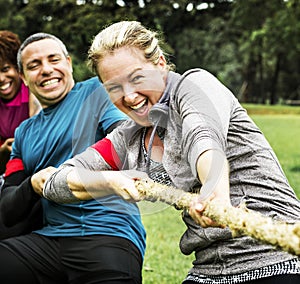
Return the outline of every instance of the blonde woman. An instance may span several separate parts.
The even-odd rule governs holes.
[[[251,209],[273,218],[291,222],[300,219],[300,204],[293,190],[290,186],[273,151],[263,135],[247,114],[233,94],[210,73],[202,69],[190,70],[181,75],[172,71],[161,48],[155,32],[151,31],[135,21],[125,21],[113,24],[100,32],[94,39],[89,52],[89,62],[103,83],[113,103],[131,119],[81,154],[63,164],[55,174],[48,180],[44,189],[44,194],[47,198],[60,202],[73,202],[83,199],[95,198],[99,199],[108,194],[117,194],[130,201],[138,199],[138,194],[133,181],[139,174],[128,175],[125,170],[136,170],[145,172],[153,179],[161,183],[170,184],[186,191],[199,192],[199,198],[192,203],[189,212],[184,212],[183,219],[187,228],[180,241],[180,247],[183,254],[195,253],[195,260],[183,283],[212,283],[216,284],[243,283],[300,283],[300,270],[298,258],[285,252],[280,251],[246,236],[233,238],[229,229],[216,227],[213,221],[201,215],[208,199],[216,199],[229,206],[237,206],[243,202]]]

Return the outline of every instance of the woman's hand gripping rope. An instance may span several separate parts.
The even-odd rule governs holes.
[[[201,214],[214,222],[206,221],[203,227],[212,226],[217,226],[222,227],[226,226],[231,229],[233,237],[244,235],[247,235],[261,241],[272,245],[275,247],[296,255],[300,256],[300,222],[298,222],[291,224],[281,221],[274,220],[257,212],[247,209],[245,205],[234,207],[227,204],[225,205],[218,201],[213,199],[208,201],[203,210]],[[141,179],[135,181],[135,185],[139,192],[141,200],[160,201],[177,207],[175,208],[189,210],[195,201],[199,198],[197,194],[188,193],[176,188],[159,184],[148,179],[146,180]],[[193,218],[196,210],[192,214]]]

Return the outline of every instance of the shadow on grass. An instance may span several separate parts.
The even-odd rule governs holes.
[[[300,165],[298,166],[297,166],[290,168],[290,171],[293,172],[300,172]]]

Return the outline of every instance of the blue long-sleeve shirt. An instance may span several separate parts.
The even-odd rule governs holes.
[[[111,126],[119,121],[127,119],[111,102],[98,78],[94,77],[83,82],[77,83],[64,99],[58,103],[42,110],[39,114],[22,123],[17,129],[10,162],[7,172],[10,176],[21,169],[16,164],[21,162],[24,166],[23,175],[29,177],[40,170],[49,166],[57,167],[70,158],[83,151],[97,140],[104,137]],[[115,196],[109,196],[105,205],[95,200],[78,202],[73,204],[59,204],[42,198],[42,202],[44,223],[43,227],[34,232],[48,236],[61,236],[108,235],[124,237],[135,243],[143,256],[145,248],[145,231],[140,219],[138,208],[134,205],[126,202]],[[27,177],[17,191],[17,186],[6,188],[0,203],[2,218],[10,223],[10,219],[19,217],[17,212],[25,216],[31,206],[38,198],[32,189]],[[117,208],[111,205],[118,204]]]

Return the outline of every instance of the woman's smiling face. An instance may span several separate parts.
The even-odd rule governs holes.
[[[21,84],[21,80],[19,76],[19,74],[15,66],[14,67],[11,63],[5,62],[4,64],[0,63],[0,98],[2,98],[6,100],[12,100],[17,94],[20,88]]]
[[[161,56],[157,65],[154,64],[146,60],[142,51],[134,47],[123,47],[116,50],[111,54],[107,54],[98,64],[97,69],[99,75],[109,95],[111,100],[115,105],[118,108],[139,124],[143,126],[149,126],[151,125],[148,119],[148,115],[149,111],[154,104],[158,102],[164,91],[166,86],[166,81],[167,71],[165,58]]]

